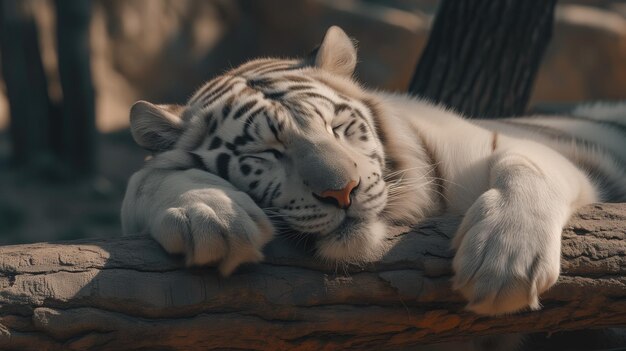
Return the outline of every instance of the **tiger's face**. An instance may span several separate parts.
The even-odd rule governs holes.
[[[218,175],[251,196],[271,219],[301,233],[322,237],[334,236],[344,238],[355,235],[379,216],[386,206],[388,193],[384,177],[385,157],[371,103],[360,88],[350,79],[356,60],[355,48],[342,31],[334,38],[331,30],[318,50],[315,61],[262,59],[249,62],[212,80],[198,90],[184,106],[158,106],[143,102],[136,104],[130,114],[138,117],[133,122],[133,133],[139,144],[158,153],[172,149],[183,150],[193,156],[196,165]],[[157,114],[161,120],[158,124],[154,119]]]
[[[340,226],[362,219],[376,217],[386,204],[386,189],[383,177],[384,155],[368,108],[357,100],[341,94],[306,72],[311,69],[281,70],[268,74],[257,74],[258,68],[231,75],[227,75],[215,79],[228,86],[229,94],[207,105],[206,99],[217,89],[213,88],[194,96],[188,108],[196,121],[192,128],[203,131],[197,146],[180,145],[199,156],[208,169],[247,193],[269,214],[299,232],[325,235],[334,231]],[[299,63],[273,60],[254,62],[249,65],[291,67]]]

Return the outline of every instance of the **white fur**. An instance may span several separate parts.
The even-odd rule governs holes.
[[[157,171],[148,167],[131,176],[122,209],[122,223],[124,234],[148,232],[171,254],[185,254],[187,265],[218,264],[220,272],[224,275],[228,275],[240,264],[248,262],[257,262],[263,259],[262,248],[273,236],[274,228],[269,220],[248,195],[239,191],[222,179],[212,174],[191,169],[183,172],[171,171]],[[143,191],[153,195],[135,197],[140,181],[145,184]]]
[[[577,116],[587,117],[601,121],[611,121],[626,126],[626,100],[621,102],[600,102],[585,104],[577,107],[572,111],[572,115]]]
[[[468,308],[482,314],[499,314],[513,312],[526,307],[539,308],[538,295],[553,285],[559,275],[560,261],[560,235],[563,226],[574,209],[598,199],[594,186],[584,173],[574,166],[567,158],[550,148],[530,140],[498,135],[496,151],[492,150],[493,132],[479,127],[444,109],[398,95],[386,96],[388,104],[395,107],[397,119],[392,125],[401,125],[402,121],[422,131],[426,141],[437,155],[446,187],[445,195],[449,212],[466,215],[455,237],[453,246],[457,251],[453,265],[455,270],[454,285],[469,301]]]
[[[623,141],[618,133],[604,133],[590,122],[583,126],[558,122],[519,119],[518,123],[545,124],[574,136],[589,138],[603,148],[586,147],[556,139],[499,121],[468,121],[452,111],[406,95],[367,91],[348,78],[354,67],[356,52],[346,34],[336,27],[329,32],[314,65],[282,73],[264,73],[268,67],[287,66],[297,61],[256,60],[220,78],[219,82],[232,82],[231,92],[209,106],[202,106],[203,90],[193,97],[185,108],[183,122],[175,120],[176,130],[183,129],[175,147],[159,154],[131,178],[122,210],[124,233],[149,232],[168,252],[185,254],[188,264],[218,264],[223,274],[229,274],[241,263],[262,260],[261,248],[271,239],[274,229],[270,221],[278,219],[297,231],[317,237],[317,253],[322,259],[344,262],[376,261],[385,253],[387,226],[399,222],[412,223],[445,211],[465,216],[452,245],[457,251],[454,261],[454,285],[469,301],[468,308],[482,314],[503,314],[526,308],[539,309],[539,295],[554,284],[559,274],[561,230],[572,212],[581,206],[604,198],[595,184],[577,165],[602,168],[619,189],[626,189],[623,172],[604,149],[623,155]],[[248,176],[240,173],[238,165],[229,164],[230,183],[208,172],[192,169],[178,171],[190,163],[188,151],[192,151],[210,169],[225,149],[209,150],[210,138],[202,140],[207,114],[223,111],[233,93],[243,97],[233,102],[234,109],[249,101],[258,100],[272,120],[285,122],[281,140],[277,143],[268,127],[257,125],[259,133],[268,143],[237,152],[255,155],[268,147],[284,154],[285,161],[263,156],[254,166],[264,171],[260,187],[250,187]],[[365,141],[334,134],[355,116],[342,113],[320,100],[286,99],[283,105],[265,97],[268,92],[247,88],[251,80],[260,77],[273,79],[275,90],[290,90],[289,76],[297,75],[315,80],[314,92],[363,112]],[[361,184],[348,211],[323,204],[312,194],[326,188],[339,189],[350,179],[360,179]],[[135,119],[142,122],[133,128],[139,142],[152,144],[151,117],[158,122],[154,130],[168,136],[171,129],[161,124],[172,119],[155,116],[159,110],[151,105],[142,105],[142,109],[151,112]],[[216,132],[223,140],[233,140],[245,127],[245,118],[236,119],[223,118]],[[305,126],[296,123],[299,112],[286,106],[300,103],[320,113]],[[270,189],[274,183],[283,186],[271,201],[261,200],[262,188]],[[391,169],[371,155],[376,154],[394,162]],[[610,114],[610,121],[624,123],[616,114]],[[316,215],[322,218],[306,222],[301,218]],[[586,109],[586,113],[608,115],[595,109]],[[157,145],[170,145],[170,139]]]

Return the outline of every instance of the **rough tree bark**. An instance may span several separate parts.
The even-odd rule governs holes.
[[[167,255],[151,239],[138,237],[108,240],[10,246],[0,248],[0,350],[204,350],[220,348],[263,349],[396,349],[408,346],[496,333],[563,330],[593,327],[626,325],[626,204],[598,204],[586,207],[570,221],[563,234],[563,272],[556,286],[542,296],[543,310],[490,319],[463,311],[463,299],[450,290],[450,261],[449,240],[458,223],[458,219],[444,218],[434,219],[411,231],[401,227],[395,231],[393,247],[381,262],[359,267],[327,267],[284,242],[277,241],[268,246],[266,263],[244,267],[227,279],[219,278],[213,269],[183,269],[177,259]]]
[[[555,0],[442,0],[440,4],[428,42],[421,57],[409,87],[410,92],[454,108],[469,117],[499,117],[520,115],[524,113],[531,93],[535,77],[545,50],[551,38]]]

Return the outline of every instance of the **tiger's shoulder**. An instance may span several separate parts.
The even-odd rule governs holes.
[[[392,94],[379,92],[377,95],[387,111],[380,123],[384,125],[393,125],[391,136],[386,138],[386,150],[391,158],[407,158],[405,150],[417,139],[421,140],[427,152],[419,154],[421,158],[431,157],[433,164],[440,164],[442,168],[446,167],[446,160],[454,165],[448,165],[448,173],[455,172],[449,168],[468,168],[458,164],[465,162],[473,164],[495,150],[498,143],[502,144],[503,138],[507,138],[508,143],[518,144],[534,142],[547,146],[562,155],[584,172],[597,189],[599,200],[610,202],[626,201],[626,102],[607,103],[601,102],[580,104],[564,114],[542,114],[507,118],[489,119],[467,119],[450,108],[405,94]],[[449,180],[454,177],[445,174],[447,170],[435,167],[432,176]],[[464,153],[465,157],[455,157],[459,152]],[[460,144],[451,152],[454,144]]]

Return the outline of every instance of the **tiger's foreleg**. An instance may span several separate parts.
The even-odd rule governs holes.
[[[216,264],[223,275],[228,275],[241,264],[247,262],[259,262],[263,257],[261,249],[273,236],[274,229],[269,219],[248,195],[236,189],[228,182],[213,174],[193,169],[182,171],[158,170],[147,168],[134,174],[129,183],[122,208],[122,225],[125,234],[148,233],[168,252],[174,254],[183,254],[188,265]]]
[[[596,201],[595,190],[582,172],[560,155],[548,148],[531,142],[518,143],[514,146],[504,147],[491,155],[489,189],[480,196],[467,211],[452,243],[457,250],[453,263],[455,274],[453,281],[455,287],[469,300],[468,309],[483,314],[500,314],[513,312],[528,307],[535,309],[540,308],[538,296],[556,282],[560,272],[560,254],[561,232],[572,212],[582,205]]]

